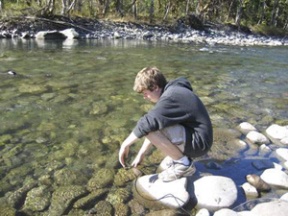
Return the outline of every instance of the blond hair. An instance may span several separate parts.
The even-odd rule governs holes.
[[[165,77],[158,68],[154,67],[146,67],[137,73],[134,84],[133,90],[139,93],[143,92],[144,90],[148,90],[153,91],[157,86],[162,89],[164,88],[167,83],[167,81]]]

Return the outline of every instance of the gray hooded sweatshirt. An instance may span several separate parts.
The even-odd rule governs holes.
[[[197,157],[206,153],[211,147],[213,140],[213,134],[212,125],[207,110],[197,95],[195,95],[189,81],[183,77],[170,81],[166,84],[160,97],[156,104],[149,112],[139,119],[133,131],[136,136],[140,138],[146,135],[150,132],[160,130],[171,125],[180,124],[185,127],[186,135],[186,144],[184,153],[190,157]]]

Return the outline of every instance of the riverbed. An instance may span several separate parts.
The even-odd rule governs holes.
[[[282,125],[288,125],[288,84],[287,61],[288,51],[286,47],[244,46],[231,46],[152,41],[114,39],[116,40],[76,40],[54,41],[12,39],[10,40],[0,40],[0,120],[0,169],[1,185],[0,196],[4,199],[7,194],[16,191],[28,182],[46,177],[50,182],[51,190],[64,185],[85,185],[99,169],[108,168],[117,171],[120,167],[118,161],[118,150],[121,143],[133,128],[138,118],[153,106],[132,90],[135,74],[145,66],[156,66],[170,79],[183,76],[190,80],[194,89],[206,106],[215,129],[228,130],[245,121],[254,125],[261,132],[274,123]],[[13,207],[20,211],[23,202]],[[131,150],[134,157],[139,145]],[[17,75],[7,73],[13,70]],[[129,187],[129,182],[122,187]],[[112,183],[108,186],[114,188]],[[47,210],[48,206],[41,211]]]

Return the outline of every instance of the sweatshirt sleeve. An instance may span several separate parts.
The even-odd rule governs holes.
[[[134,134],[139,138],[140,138],[146,135],[150,132],[160,130],[168,126],[179,123],[183,118],[183,113],[179,113],[179,103],[175,102],[172,95],[166,92],[164,96],[163,94],[160,99],[156,104],[149,112],[139,119],[134,129],[133,130]]]

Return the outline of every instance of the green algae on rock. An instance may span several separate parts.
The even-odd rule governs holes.
[[[24,205],[23,210],[25,213],[26,211],[39,212],[44,211],[50,205],[51,193],[49,187],[45,186],[39,186],[39,187],[31,189],[27,194]]]
[[[95,174],[88,182],[88,183],[87,187],[89,191],[92,191],[96,189],[108,187],[112,185],[115,173],[114,170],[105,168],[103,168],[101,169],[95,173]]]
[[[54,191],[52,195],[51,204],[48,211],[48,214],[52,216],[57,216],[65,214],[70,211],[71,205],[72,203],[81,197],[86,195],[88,193],[85,187],[76,185],[71,185],[69,186],[65,186],[59,187]]]
[[[73,207],[78,209],[79,208],[83,209],[91,207],[89,208],[92,208],[94,206],[97,201],[98,200],[105,195],[108,191],[108,189],[97,189],[95,190],[94,190],[86,196],[82,198],[81,198],[74,203]]]

